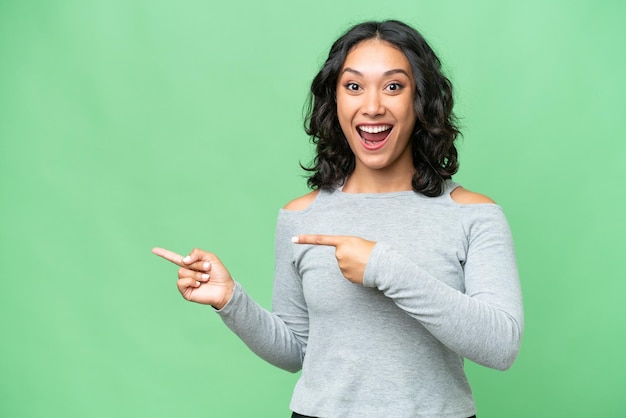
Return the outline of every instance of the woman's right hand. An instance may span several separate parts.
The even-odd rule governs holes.
[[[152,249],[153,253],[179,266],[177,286],[182,296],[187,300],[198,303],[211,305],[216,309],[222,309],[230,300],[233,294],[235,284],[228,271],[216,255],[196,248],[186,256],[182,256],[169,250],[157,247]]]

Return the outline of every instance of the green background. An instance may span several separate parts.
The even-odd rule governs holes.
[[[624,260],[624,199],[626,81],[626,3],[621,1],[327,1],[216,2],[204,0],[74,0],[38,1],[0,0],[0,266],[0,417],[287,417],[291,391],[297,377],[262,362],[230,333],[210,308],[185,302],[175,289],[176,268],[150,254],[153,245],[185,253],[196,246],[218,253],[234,275],[262,306],[270,307],[274,228],[278,207],[307,191],[298,162],[309,162],[312,151],[302,127],[302,111],[308,86],[334,39],[351,24],[367,19],[400,18],[420,29],[439,54],[454,85],[465,138],[459,140],[462,169],[455,179],[470,189],[487,194],[504,207],[514,233],[525,299],[526,329],[520,357],[511,369],[503,373],[467,363],[480,417],[619,417],[626,411],[626,317]]]

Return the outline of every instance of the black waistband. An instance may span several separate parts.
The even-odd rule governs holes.
[[[293,412],[291,416],[291,418],[315,418],[317,417],[313,417],[299,414],[295,412]],[[476,418],[476,415],[472,416],[467,418]]]

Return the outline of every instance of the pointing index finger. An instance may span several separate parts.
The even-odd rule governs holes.
[[[152,253],[180,266],[185,266],[183,262],[183,256],[163,248],[156,247],[152,249]]]
[[[299,244],[321,245],[332,246],[338,246],[343,241],[345,237],[341,236],[334,235],[312,234],[305,234],[292,237],[292,242]]]

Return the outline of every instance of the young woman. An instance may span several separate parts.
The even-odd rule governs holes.
[[[497,369],[508,369],[518,354],[523,328],[521,293],[510,231],[502,209],[486,196],[467,191],[450,180],[458,168],[451,82],[441,73],[439,60],[419,33],[399,21],[388,21],[357,24],[335,42],[323,67],[313,81],[307,131],[318,147],[308,183],[314,191],[287,204],[279,213],[276,237],[276,262],[272,313],[258,306],[233,279],[215,254],[196,249],[185,257],[157,247],[153,252],[180,266],[177,286],[185,299],[213,306],[227,325],[259,356],[285,370],[302,372],[291,401],[292,417],[467,417],[475,415],[475,404],[463,368],[463,358]]]

